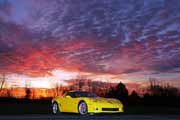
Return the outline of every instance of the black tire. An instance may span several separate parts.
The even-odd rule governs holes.
[[[60,113],[59,107],[57,102],[54,102],[52,105],[52,112],[55,116],[56,115]]]
[[[78,111],[80,115],[86,115],[88,112],[88,108],[86,102],[83,101],[79,103],[78,107]]]

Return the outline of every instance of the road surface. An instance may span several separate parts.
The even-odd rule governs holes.
[[[68,114],[62,114],[60,115],[55,115],[57,116],[51,115],[20,115],[22,116],[18,115],[14,116],[13,115],[7,116],[2,116],[1,114],[0,119],[1,120],[180,120],[180,115],[161,115],[163,116],[159,115],[98,115],[88,116],[84,116]]]

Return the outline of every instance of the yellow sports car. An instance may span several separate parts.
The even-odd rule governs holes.
[[[116,113],[123,112],[123,104],[118,100],[110,98],[106,98],[98,97],[96,94],[88,92],[80,91],[70,91],[72,92],[67,92],[64,96],[60,97],[55,97],[52,101],[52,110],[53,114],[56,114],[62,112],[67,112],[78,113],[82,115],[88,114],[101,113]]]

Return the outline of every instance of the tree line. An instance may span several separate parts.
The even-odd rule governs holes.
[[[128,90],[125,85],[121,82],[116,86],[111,88],[106,94],[106,97],[119,99],[123,104],[128,105],[139,105],[160,106],[167,106],[180,107],[180,94],[178,90],[179,89],[168,84],[164,85],[162,85],[159,83],[158,83],[156,79],[150,79],[150,84],[147,88],[147,91],[142,95],[144,96],[139,96],[137,92],[135,91],[133,91],[129,96],[128,91]]]

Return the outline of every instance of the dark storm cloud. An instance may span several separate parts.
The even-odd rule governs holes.
[[[125,73],[125,74],[138,72],[143,71],[140,69],[127,69],[129,70],[124,70],[122,74]]]
[[[7,0],[1,0],[0,3],[0,16],[1,14],[4,15],[8,15],[9,16],[10,15],[12,11],[12,7],[9,1]]]
[[[171,60],[167,63],[163,63],[165,64],[161,63],[159,64],[154,67],[154,71],[155,70],[159,72],[169,72],[174,71],[175,68],[180,68],[180,59],[178,58],[173,59],[175,60]]]

